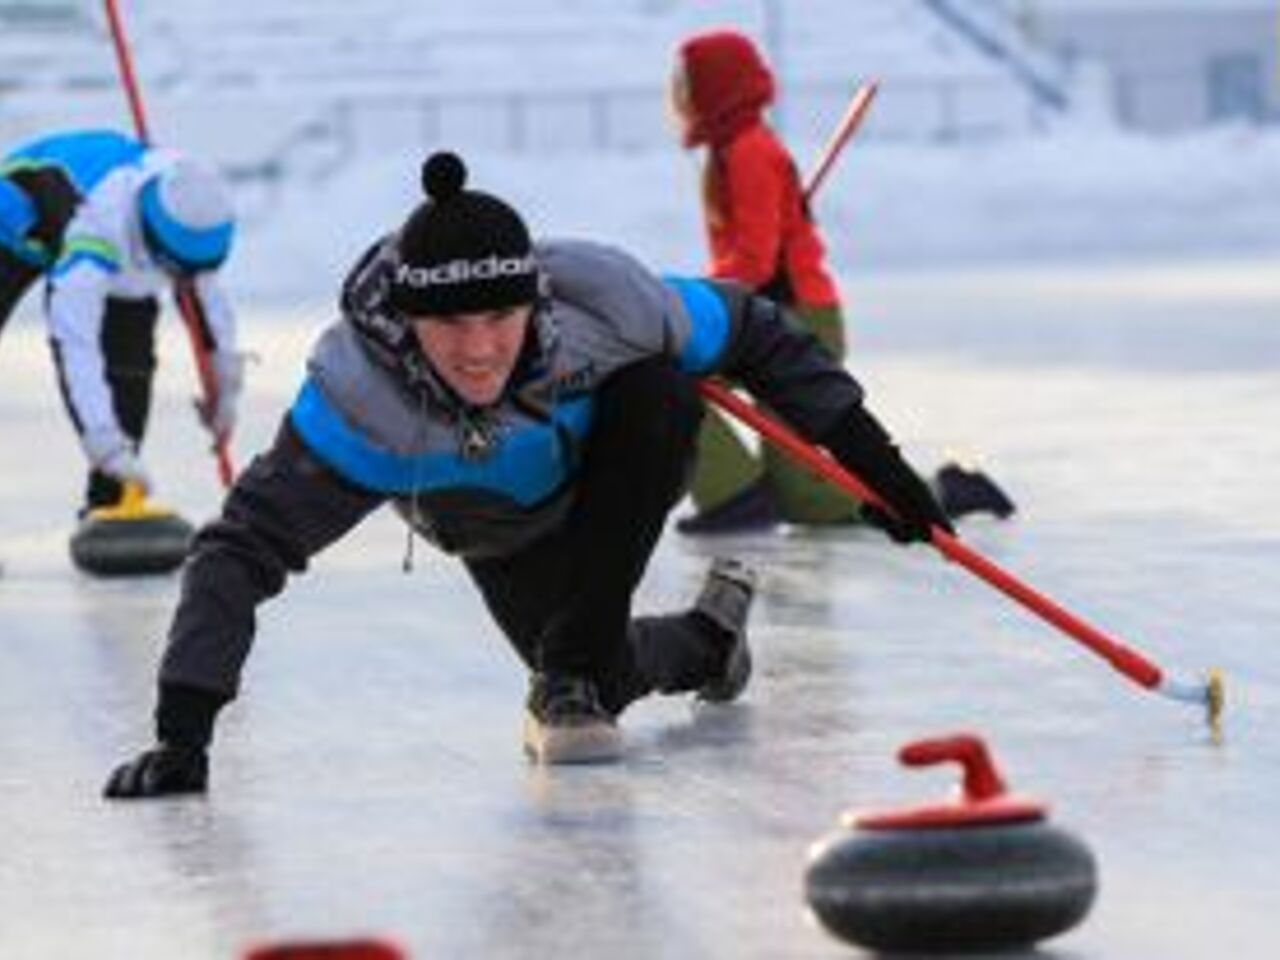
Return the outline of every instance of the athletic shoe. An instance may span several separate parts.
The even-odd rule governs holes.
[[[534,762],[550,765],[614,761],[622,755],[622,738],[614,717],[601,706],[593,682],[583,678],[551,673],[537,673],[532,676],[526,707],[523,733],[524,749]]]

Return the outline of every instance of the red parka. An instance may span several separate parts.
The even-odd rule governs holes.
[[[705,195],[707,232],[711,254],[710,275],[734,280],[758,291],[781,278],[790,302],[799,307],[825,307],[839,304],[837,291],[824,262],[824,248],[804,203],[795,163],[763,118],[763,110],[774,98],[774,79],[750,39],[730,30],[698,35],[681,46],[680,51],[693,118],[685,140],[687,146],[707,145],[709,152]]]

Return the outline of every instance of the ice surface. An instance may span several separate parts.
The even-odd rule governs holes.
[[[375,932],[399,940],[417,957],[838,957],[849,953],[804,917],[800,888],[806,848],[846,810],[921,801],[947,792],[952,775],[895,768],[892,752],[913,737],[969,728],[987,735],[1013,788],[1050,799],[1055,821],[1085,837],[1100,859],[1101,895],[1090,920],[1043,951],[1062,958],[1271,956],[1280,900],[1276,656],[1280,559],[1280,376],[1280,269],[1271,261],[1133,269],[915,274],[849,283],[855,326],[852,366],[917,463],[936,466],[949,446],[979,455],[1021,506],[1016,522],[971,521],[962,531],[971,544],[1180,676],[1221,665],[1229,683],[1224,742],[1212,743],[1197,711],[1139,690],[1100,661],[923,548],[901,551],[868,534],[808,532],[700,543],[666,536],[639,597],[643,610],[686,604],[712,551],[731,551],[764,569],[753,635],[759,670],[743,704],[694,713],[684,700],[645,701],[627,714],[628,760],[618,767],[545,772],[528,767],[517,746],[523,677],[457,566],[423,549],[410,576],[399,573],[404,534],[387,513],[374,518],[265,611],[243,694],[220,726],[208,799],[114,806],[97,799],[108,768],[148,742],[153,671],[178,581],[95,582],[71,571],[64,544],[82,479],[37,322],[28,317],[6,331],[0,359],[0,769],[0,957],[230,958],[262,940]],[[217,502],[213,463],[186,404],[191,378],[179,328],[168,323],[150,461],[162,498],[198,519]],[[267,442],[296,385],[306,345],[330,309],[245,310],[245,343],[263,356],[252,372],[238,459]]]

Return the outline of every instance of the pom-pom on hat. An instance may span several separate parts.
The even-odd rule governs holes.
[[[497,197],[478,191],[464,189],[468,170],[456,154],[438,151],[427,159],[422,168],[422,184],[427,197],[402,226],[395,244],[399,258],[391,279],[390,296],[393,307],[410,316],[439,316],[492,310],[534,302],[538,291],[538,271],[527,227],[517,212]]]
[[[234,232],[234,214],[229,196],[221,178],[211,167],[190,158],[179,157],[148,180],[139,192],[139,209],[144,238],[151,253],[162,264],[183,272],[193,273],[217,268],[228,257]]]

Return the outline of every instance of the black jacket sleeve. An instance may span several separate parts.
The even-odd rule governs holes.
[[[341,537],[384,501],[383,496],[351,485],[312,456],[286,419],[270,451],[256,458],[242,473],[227,496],[220,516],[198,532],[184,572],[181,596],[160,668],[160,698],[156,713],[157,731],[162,742],[207,743],[217,709],[235,696],[255,630],[257,605],[281,592],[288,574],[304,572],[311,557]]]
[[[862,504],[863,517],[900,543],[927,542],[932,539],[932,529],[936,527],[953,535],[954,529],[927,484],[906,461],[877,419],[862,406],[853,408],[822,438],[822,442],[841,465],[865,482],[881,499],[887,510],[872,504]]]
[[[715,283],[729,309],[731,321],[731,338],[721,365],[722,372],[741,383],[809,441],[823,446],[845,467],[869,485],[888,507],[888,511],[864,504],[864,514],[899,542],[928,541],[935,526],[952,533],[952,528],[926,484],[900,454],[888,433],[864,406],[862,386],[811,335],[790,319],[783,307],[730,283]]]
[[[729,308],[731,336],[718,370],[727,377],[740,383],[754,396],[765,403],[808,440],[819,443],[850,410],[861,405],[864,393],[860,385],[826,350],[818,340],[793,320],[781,306],[730,282],[711,281]]]

